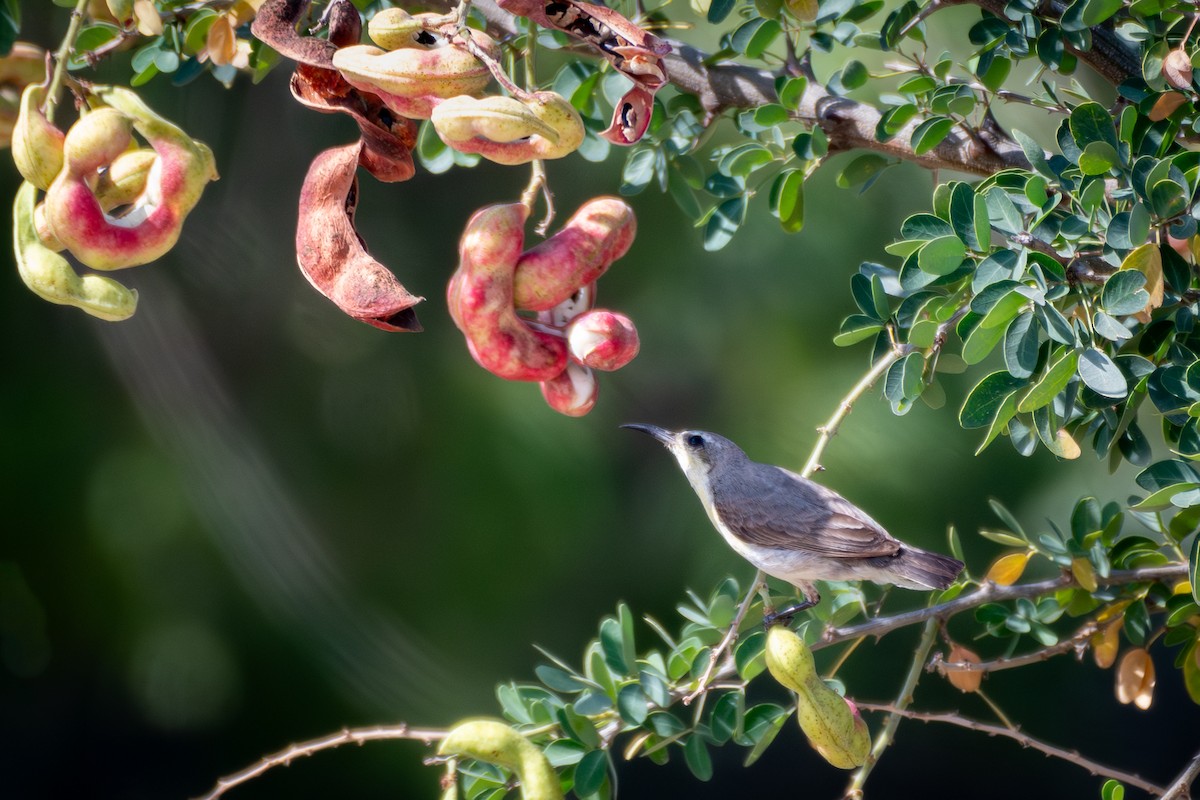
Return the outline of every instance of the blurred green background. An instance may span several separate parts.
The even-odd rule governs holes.
[[[207,77],[179,89],[156,79],[144,92],[155,108],[213,147],[221,175],[190,219],[179,246],[157,264],[121,275],[142,292],[138,314],[128,323],[108,324],[38,300],[21,285],[9,257],[1,303],[4,534],[0,543],[0,795],[17,798],[162,798],[195,796],[266,752],[346,726],[399,722],[441,727],[467,715],[496,714],[495,684],[532,679],[536,644],[572,661],[619,600],[676,628],[675,605],[690,587],[705,595],[727,573],[747,582],[752,571],[725,548],[666,452],[618,424],[633,421],[716,430],[738,441],[754,458],[799,468],[836,402],[867,368],[868,347],[839,350],[829,342],[841,318],[854,310],[847,281],[861,260],[878,260],[904,216],[925,206],[932,177],[907,165],[890,171],[864,196],[833,187],[836,162],[810,182],[805,231],[786,237],[758,198],[750,223],[723,253],[705,253],[687,219],[657,193],[632,198],[641,226],[636,246],[601,282],[600,304],[627,312],[639,325],[643,352],[628,368],[603,377],[599,405],[576,421],[548,410],[534,385],[501,382],[473,363],[441,300],[463,224],[474,208],[515,198],[528,172],[487,166],[385,186],[363,177],[358,219],[369,249],[420,296],[421,335],[387,334],[347,318],[314,292],[297,270],[292,247],[297,196],[308,163],[318,151],[356,136],[349,119],[312,114],[291,101],[284,67],[256,87],[241,78],[229,92]],[[900,538],[944,552],[948,523],[964,532],[970,569],[980,575],[996,552],[973,531],[993,524],[986,498],[998,497],[1033,529],[1066,519],[1076,497],[1124,498],[1133,487],[1129,471],[1112,476],[1087,454],[1075,464],[1017,457],[1003,440],[977,458],[978,433],[958,430],[955,414],[969,383],[950,379],[947,406],[894,418],[876,392],[863,399],[826,455],[824,481],[855,500]],[[1168,661],[1160,658],[1158,699],[1148,714],[1114,702],[1111,673],[1063,661],[996,675],[984,687],[1029,733],[1165,783],[1199,743],[1197,715]],[[961,730],[907,723],[870,782],[870,796],[1095,797],[1101,782],[1077,768]],[[678,757],[661,769],[641,760],[621,767],[622,798],[833,797],[846,779],[811,752],[791,724],[762,761],[745,771],[734,748],[714,752],[716,776],[709,785],[695,782]],[[271,773],[230,794],[230,798],[435,797],[438,771],[421,766],[426,748],[401,741],[325,753]],[[916,633],[907,630],[859,651],[842,674],[856,696],[885,702],[897,687]],[[549,165],[562,220],[588,197],[616,192],[622,152],[603,165],[572,158]],[[928,676],[917,692],[917,707],[989,716],[983,704]],[[68,14],[41,0],[24,4],[26,40],[58,42]],[[11,164],[0,169],[0,196],[11,197],[18,181]],[[124,81],[129,74],[122,63],[101,69],[101,79]]]

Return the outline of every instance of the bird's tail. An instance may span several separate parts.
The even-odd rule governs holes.
[[[889,571],[894,577],[896,585],[917,589],[943,589],[952,584],[964,567],[963,562],[950,557],[905,545],[896,556],[891,557]]]

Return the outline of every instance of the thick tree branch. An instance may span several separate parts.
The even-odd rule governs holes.
[[[798,119],[810,125],[820,126],[828,139],[831,152],[865,149],[918,164],[927,169],[945,169],[980,175],[989,175],[1006,168],[1031,168],[1019,145],[995,127],[975,132],[973,137],[956,128],[935,149],[919,155],[914,152],[910,142],[912,134],[924,119],[914,118],[886,142],[877,141],[875,134],[881,115],[875,107],[830,94],[815,81],[810,81],[797,112]],[[736,64],[706,65],[707,54],[690,46],[672,42],[675,51],[664,58],[670,82],[683,92],[695,95],[711,115],[727,109],[755,107],[778,101],[774,87],[776,74]]]
[[[1136,54],[1129,50],[1110,26],[1099,25],[1090,29],[1092,45],[1088,51],[1082,51],[1068,46],[1067,50],[1113,85],[1118,86],[1130,78],[1140,73],[1140,62]],[[1005,11],[1007,4],[1004,0],[936,0],[937,7],[973,4],[1002,20],[1006,20]],[[1038,17],[1058,21],[1068,5],[1061,0],[1052,0],[1041,7]]]
[[[1163,795],[1163,788],[1142,779],[1138,775],[1111,768],[1088,759],[1077,752],[1045,743],[1019,731],[970,719],[955,713],[938,713],[918,712],[889,705],[858,702],[857,706],[861,709],[887,713],[925,722],[940,722],[1013,740],[1025,747],[1037,750],[1049,757],[1058,758],[1077,765],[1098,776],[1112,778],[1156,796]]]

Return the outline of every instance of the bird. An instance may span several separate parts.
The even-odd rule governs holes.
[[[771,615],[775,618],[788,617],[821,601],[814,580],[862,580],[920,590],[944,589],[951,585],[965,566],[962,561],[900,542],[865,512],[834,491],[782,467],[752,461],[733,441],[710,432],[698,430],[671,431],[651,424],[631,423],[620,426],[652,435],[674,455],[713,524],[732,549],[764,573],[794,585],[803,601]]]

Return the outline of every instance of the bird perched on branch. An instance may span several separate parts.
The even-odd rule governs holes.
[[[621,426],[652,435],[674,455],[717,530],[738,554],[767,574],[793,584],[803,597],[803,602],[773,616],[786,616],[817,604],[821,600],[813,580],[865,580],[912,589],[944,589],[952,583],[965,565],[956,559],[923,550],[898,541],[868,515],[835,492],[784,468],[752,461],[735,443],[716,434],[697,430],[669,431],[658,426],[636,423]]]

